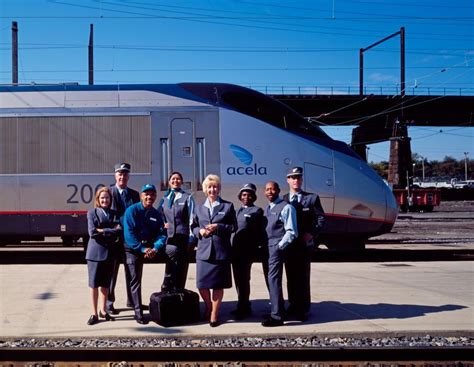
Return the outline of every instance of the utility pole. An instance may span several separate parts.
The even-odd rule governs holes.
[[[405,28],[401,27],[399,31],[392,34],[372,44],[365,48],[360,48],[359,53],[359,95],[362,97],[364,94],[364,71],[363,73],[364,64],[363,53],[376,46],[400,34],[400,83],[401,87],[400,94],[403,98],[405,95]]]
[[[465,181],[469,180],[468,179],[468,156],[469,152],[464,152],[465,158]]]
[[[426,158],[422,157],[421,156],[422,160],[422,179],[424,183],[425,178],[425,174],[424,159]]]
[[[12,84],[14,85],[18,85],[18,25],[16,21],[13,21],[12,24]]]
[[[90,24],[90,34],[89,38],[88,55],[88,77],[89,85],[93,85],[94,83],[94,73],[93,44],[93,24]]]

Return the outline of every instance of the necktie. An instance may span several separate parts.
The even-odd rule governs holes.
[[[168,207],[171,208],[173,204],[175,197],[175,191],[176,190],[172,189],[170,195],[168,199]]]
[[[121,194],[121,198],[123,203],[124,208],[127,208],[127,201],[126,190],[122,190]]]
[[[298,195],[296,194],[294,194],[291,200],[291,204],[292,206],[296,206],[298,203]]]

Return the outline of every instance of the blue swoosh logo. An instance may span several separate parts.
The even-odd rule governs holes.
[[[246,165],[250,165],[251,164],[253,159],[253,155],[250,152],[243,148],[239,146],[231,144],[229,147],[233,153],[236,158],[241,162]]]

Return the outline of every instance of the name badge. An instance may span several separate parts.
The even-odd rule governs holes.
[[[158,220],[156,218],[150,217],[149,219],[152,221],[156,222]]]
[[[178,203],[178,205],[183,206],[186,204],[183,202],[182,203]]]
[[[309,211],[311,209],[309,208],[304,208],[301,210],[305,211]]]
[[[252,216],[249,214],[244,214],[244,217],[250,218]]]
[[[226,213],[224,212],[218,212],[219,215],[224,215]]]

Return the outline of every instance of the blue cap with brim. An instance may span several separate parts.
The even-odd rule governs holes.
[[[303,168],[301,167],[293,167],[287,171],[287,177],[296,176],[302,176],[303,174]]]
[[[127,163],[119,163],[114,166],[114,171],[117,172],[130,172],[131,170],[131,165]]]
[[[156,193],[157,191],[155,185],[151,184],[145,184],[144,186],[143,184],[141,191],[142,193],[148,191],[152,191]]]

